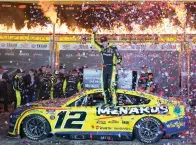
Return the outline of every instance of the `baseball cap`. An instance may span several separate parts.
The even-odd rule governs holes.
[[[108,38],[106,36],[102,36],[100,39],[101,43],[108,41]]]

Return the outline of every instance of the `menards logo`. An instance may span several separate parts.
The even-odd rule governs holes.
[[[126,115],[134,115],[151,114],[156,114],[160,113],[161,114],[165,114],[169,112],[167,111],[169,111],[167,106],[157,106],[155,107],[122,107],[112,108],[114,109],[107,107],[109,108],[103,108],[105,109],[99,108],[97,108],[97,114],[98,116],[103,115],[113,116]]]

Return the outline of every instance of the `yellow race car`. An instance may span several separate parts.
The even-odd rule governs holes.
[[[113,140],[118,139],[125,140],[129,140],[135,137],[143,143],[153,143],[157,142],[165,135],[179,134],[188,129],[188,117],[185,116],[185,106],[180,102],[170,101],[152,94],[137,91],[117,90],[116,107],[102,107],[104,103],[104,99],[101,89],[96,89],[94,90],[85,90],[69,98],[48,100],[34,103],[20,107],[15,110],[10,114],[9,131],[9,136],[18,136],[23,134],[30,139],[35,140],[40,140],[46,138],[51,134],[67,136],[72,139],[90,139]]]

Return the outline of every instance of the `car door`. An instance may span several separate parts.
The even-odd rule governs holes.
[[[118,93],[117,96],[117,107],[120,108],[118,109],[123,111],[119,111],[119,113],[122,117],[123,115],[120,126],[127,129],[128,130],[132,131],[135,123],[142,115],[141,113],[140,115],[140,110],[137,108],[142,107],[143,107],[147,105],[150,101],[149,99],[142,97],[134,95],[123,93]]]

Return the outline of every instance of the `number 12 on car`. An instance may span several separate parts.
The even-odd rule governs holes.
[[[87,114],[86,112],[82,111],[72,111],[74,112],[70,112],[68,118],[65,122],[64,127],[64,129],[82,129],[82,127],[86,118]],[[58,113],[58,119],[55,126],[55,129],[60,129],[62,127],[63,123],[64,120],[67,113],[67,111],[62,111]],[[78,114],[81,116],[77,117],[73,117],[76,115]],[[76,123],[78,124],[73,124]],[[72,118],[69,118],[70,117]]]

